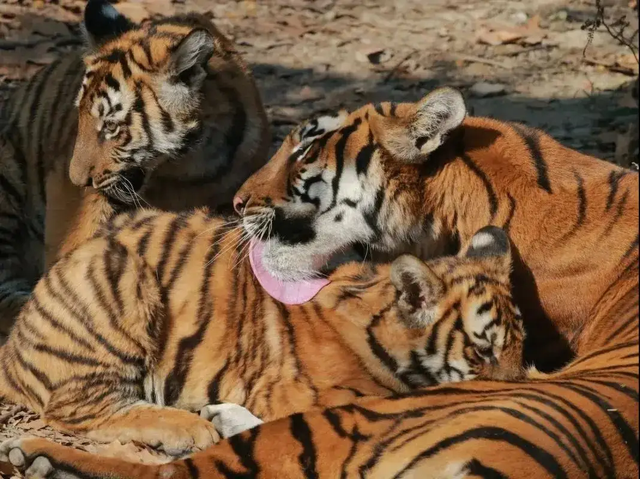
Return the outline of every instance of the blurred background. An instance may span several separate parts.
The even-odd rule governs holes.
[[[118,9],[137,22],[158,15],[197,10],[211,17],[224,34],[233,39],[253,70],[274,127],[274,148],[294,124],[314,113],[357,106],[371,100],[414,101],[438,85],[452,85],[462,89],[474,114],[524,122],[542,128],[568,146],[626,166],[638,161],[637,87],[638,67],[638,35],[637,0],[532,0],[526,1],[486,0],[131,0],[114,2]],[[82,47],[79,26],[85,0],[0,0],[0,103],[18,83],[68,50]]]

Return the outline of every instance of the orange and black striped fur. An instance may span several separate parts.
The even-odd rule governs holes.
[[[89,0],[85,13],[85,28],[90,45],[83,54],[70,54],[41,71],[3,105],[0,123],[0,319],[0,332],[6,332],[45,268],[45,260],[50,265],[69,230],[73,231],[63,247],[64,252],[91,236],[116,205],[121,210],[147,204],[169,210],[184,210],[199,206],[219,207],[227,204],[243,181],[266,161],[269,142],[268,126],[259,95],[248,69],[231,44],[206,17],[193,14],[134,25],[116,11],[106,0]],[[82,187],[91,186],[111,200],[89,193],[84,201]]]
[[[61,259],[37,285],[0,354],[0,394],[9,401],[31,407],[55,428],[82,433],[100,441],[134,440],[176,451],[207,446],[216,438],[212,424],[182,409],[194,411],[222,401],[241,405],[267,421],[298,412],[345,403],[365,395],[388,395],[429,385],[478,377],[516,378],[522,375],[522,335],[520,314],[511,302],[509,276],[511,265],[508,240],[503,231],[492,227],[480,231],[462,257],[448,257],[424,263],[412,256],[402,256],[391,265],[375,267],[352,263],[340,267],[331,275],[331,282],[309,304],[286,306],[266,295],[253,275],[248,257],[242,255],[241,230],[225,230],[223,221],[199,212],[183,215],[146,211],[117,217],[97,237]]]
[[[137,465],[87,454],[42,441],[19,440],[5,444],[1,450],[33,475],[46,471],[49,478],[96,477],[140,478],[253,477],[286,479],[351,477],[386,478],[431,477],[602,478],[637,477],[638,469],[638,174],[565,148],[540,131],[484,118],[465,118],[464,103],[457,91],[437,90],[415,104],[368,105],[350,114],[319,118],[294,130],[275,157],[243,187],[233,203],[244,215],[248,231],[267,231],[271,256],[266,263],[273,273],[291,279],[312,273],[316,259],[354,242],[366,242],[381,250],[394,250],[413,240],[426,251],[467,243],[479,226],[489,223],[508,229],[514,253],[514,296],[522,309],[527,337],[525,352],[544,371],[522,382],[474,381],[439,386],[388,398],[361,398],[348,405],[293,416],[244,432],[188,459],[159,467]]]

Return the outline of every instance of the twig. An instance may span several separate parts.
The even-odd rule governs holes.
[[[553,48],[557,48],[557,45],[536,45],[524,48],[523,48],[509,52],[505,52],[498,55],[507,57],[516,56],[525,53],[541,50],[548,50]]]
[[[16,414],[24,409],[24,407],[22,406],[17,405],[13,407],[9,410],[9,411],[1,415],[0,416],[0,424],[4,424],[5,423],[12,417]]]
[[[511,66],[505,64],[501,62],[496,61],[480,57],[475,56],[458,54],[453,54],[453,58],[464,61],[485,64],[505,69],[511,69]]]
[[[586,63],[594,65],[603,66],[611,71],[633,76],[637,74],[637,72],[630,68],[624,67],[617,65],[613,65],[608,63],[585,57],[583,60]]]
[[[623,16],[617,20],[610,26],[605,19],[604,12],[604,7],[601,3],[601,0],[596,0],[596,14],[594,19],[587,19],[580,28],[583,30],[587,30],[588,34],[587,42],[583,50],[583,57],[586,57],[586,52],[593,40],[594,33],[601,25],[605,27],[610,36],[616,40],[619,44],[627,47],[632,53],[636,61],[640,64],[637,52],[638,48],[634,45],[633,40],[638,31],[637,29],[633,32],[629,38],[625,38],[624,33],[625,29],[630,25],[625,16]],[[620,27],[617,32],[611,27]]]
[[[383,80],[383,83],[387,83],[396,73],[400,68],[404,62],[405,62],[418,52],[418,51],[419,50],[415,49],[408,54],[399,61],[387,74]]]

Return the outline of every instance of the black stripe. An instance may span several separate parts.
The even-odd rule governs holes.
[[[107,86],[117,92],[121,91],[120,90],[120,86],[119,81],[115,78],[113,76],[110,72],[107,72],[104,77],[104,80]]]
[[[169,224],[165,232],[165,236],[162,242],[161,250],[161,254],[156,271],[158,279],[162,285],[164,282],[164,275],[167,264],[172,252],[176,237],[186,226],[186,219],[184,214],[180,215],[176,215],[172,221]]]
[[[112,238],[109,238],[106,252],[103,256],[104,260],[105,272],[116,305],[120,314],[124,314],[124,304],[121,293],[119,284],[127,266],[127,262],[128,252],[126,247]]]
[[[503,228],[508,234],[511,224],[511,223],[515,213],[517,203],[514,197],[509,193],[507,193],[507,197],[508,197],[510,203],[510,207],[508,216],[503,226]]]
[[[610,189],[606,205],[606,210],[609,210],[612,206],[614,202],[615,198],[619,185],[620,180],[628,174],[624,170],[616,171],[617,170],[612,170],[609,175],[608,180],[609,187]]]
[[[382,232],[379,226],[378,221],[382,205],[384,201],[385,197],[385,188],[380,188],[376,193],[375,201],[371,209],[363,212],[363,218],[372,231],[373,237],[368,241],[372,243],[378,240],[381,236]]]
[[[536,402],[552,409],[569,421],[578,433],[577,437],[581,437],[587,443],[592,454],[598,461],[604,469],[606,477],[611,479],[615,478],[615,471],[613,467],[613,456],[599,428],[590,416],[584,413],[583,410],[571,401],[562,396],[554,394],[548,391],[543,391],[529,387],[522,390],[532,392],[508,391],[503,392],[513,399],[520,398]],[[606,456],[606,462],[597,451],[595,446],[578,420],[567,410],[555,402],[556,400],[579,416],[588,426],[596,442]]]
[[[165,394],[164,401],[166,405],[173,405],[179,398],[187,377],[196,348],[201,343],[213,313],[213,300],[210,290],[213,268],[215,264],[215,259],[220,247],[220,239],[221,231],[216,231],[212,240],[213,247],[209,249],[205,258],[205,264],[199,293],[197,314],[198,328],[192,335],[184,338],[179,342],[174,367],[167,376],[165,383]]]
[[[210,383],[207,389],[208,393],[208,400],[209,404],[220,404],[220,387],[223,379],[229,367],[230,363],[228,357],[222,366],[216,374]]]
[[[143,234],[139,241],[136,249],[137,253],[140,258],[145,258],[146,253],[153,230],[151,227],[150,229]]]
[[[507,479],[508,476],[505,475],[496,469],[486,466],[479,461],[478,459],[474,458],[466,464],[467,474],[468,474],[486,479]]]
[[[371,321],[366,329],[367,335],[367,341],[371,351],[380,361],[392,374],[396,374],[399,368],[397,361],[393,358],[379,342],[373,330],[380,324],[386,313],[391,309],[392,304],[388,305],[378,313],[373,316]],[[408,384],[406,385],[410,386],[412,385]]]
[[[371,129],[369,131],[368,142],[358,153],[356,157],[356,169],[357,175],[366,174],[371,160],[375,151],[376,151],[377,147],[374,141],[373,132]]]
[[[187,457],[187,458],[183,460],[188,472],[188,477],[191,479],[197,479],[201,476],[200,475],[199,471],[194,462],[190,457]]]
[[[302,451],[298,457],[298,461],[305,477],[309,479],[319,478],[316,463],[317,452],[314,443],[311,429],[302,414],[296,414],[290,417],[290,430],[293,437],[299,442],[302,447]]]
[[[623,260],[630,256],[632,252],[638,248],[639,243],[640,239],[640,235],[637,235],[635,239],[632,242],[622,257]]]
[[[68,362],[73,363],[96,367],[107,368],[111,365],[103,363],[92,358],[79,355],[55,348],[42,344],[36,344],[31,347],[37,351],[51,355]]]
[[[394,476],[394,479],[399,479],[412,469],[420,462],[433,456],[454,446],[478,439],[505,443],[520,449],[545,469],[550,476],[559,479],[566,478],[567,474],[553,455],[535,444],[510,431],[500,427],[478,427],[467,430],[461,434],[449,437],[440,441],[433,446],[414,457],[401,471]]]
[[[93,345],[83,338],[77,335],[75,332],[65,325],[61,323],[49,312],[43,306],[38,299],[38,295],[34,294],[31,299],[31,305],[42,319],[49,323],[52,328],[67,335],[76,345],[80,345],[90,351],[94,351]]]
[[[0,187],[4,192],[6,196],[6,200],[11,202],[14,208],[19,209],[22,205],[23,200],[22,196],[18,190],[4,175],[0,173]]]
[[[482,182],[486,190],[488,198],[490,211],[490,218],[488,223],[492,222],[498,210],[498,199],[494,189],[486,174],[480,169],[466,153],[462,153],[460,157],[465,164]]]
[[[353,134],[358,128],[362,120],[358,117],[352,124],[339,130],[340,138],[336,143],[335,150],[335,157],[336,161],[334,178],[332,180],[332,190],[333,194],[331,206],[326,211],[332,209],[336,204],[338,191],[344,166],[344,156],[347,142],[351,134]]]
[[[636,434],[633,429],[625,420],[618,410],[596,393],[591,391],[587,387],[575,384],[562,383],[562,387],[569,389],[590,400],[601,408],[604,414],[608,415],[622,439],[630,455],[637,465],[639,461],[639,455],[640,445]]]
[[[544,159],[544,156],[541,150],[539,136],[537,131],[519,124],[513,124],[513,128],[521,137],[524,141],[529,151],[534,163],[537,173],[537,185],[551,195],[552,191],[548,174],[548,167]]]
[[[150,122],[148,115],[145,109],[145,102],[142,93],[143,83],[139,82],[136,86],[135,95],[135,100],[133,106],[133,110],[139,114],[141,118],[143,127],[148,140],[147,149],[153,149],[154,141],[153,133],[151,129]]]

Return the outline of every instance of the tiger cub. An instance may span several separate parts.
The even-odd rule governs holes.
[[[446,257],[425,263],[411,256],[401,256],[391,264],[377,266],[348,263],[339,267],[328,277],[328,284],[306,303],[291,306],[274,300],[260,285],[242,241],[244,232],[202,212],[175,214],[149,210],[115,216],[94,238],[58,261],[37,285],[0,354],[0,397],[36,410],[50,426],[101,441],[136,441],[160,447],[172,454],[205,447],[219,439],[213,424],[189,412],[222,402],[242,405],[265,422],[306,410],[349,403],[361,396],[384,396],[434,384],[480,377],[510,379],[521,376],[523,332],[520,315],[511,300],[509,276],[511,261],[506,234],[493,226],[482,229],[460,257]]]
[[[122,209],[149,205],[173,211],[202,206],[217,207],[230,203],[233,193],[251,173],[265,162],[270,140],[268,125],[261,100],[249,70],[232,45],[205,16],[191,14],[134,25],[105,0],[90,0],[86,6],[84,22],[89,48],[84,54],[71,53],[40,71],[0,109],[0,333],[7,331],[45,268],[45,254],[49,265],[70,227],[74,232],[65,245],[68,250],[94,233],[99,223],[111,214],[114,203]],[[112,200],[100,203],[99,211],[93,206],[101,197],[91,198],[81,205],[82,187],[90,186]]]

